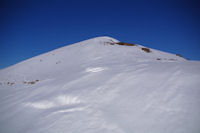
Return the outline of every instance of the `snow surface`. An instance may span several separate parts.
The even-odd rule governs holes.
[[[110,45],[111,43],[120,41],[109,37],[98,37],[60,48],[27,60],[2,70],[0,70],[0,133],[200,133],[200,61],[189,61],[175,55],[157,50],[151,49],[150,53],[141,50],[141,45],[134,46]]]

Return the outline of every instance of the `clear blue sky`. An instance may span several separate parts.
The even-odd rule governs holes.
[[[200,7],[199,0],[106,0],[55,0],[1,0],[0,7],[0,68],[6,67],[42,53],[73,43],[98,36],[110,36],[124,42],[137,43],[149,47],[172,53],[178,53],[192,60],[200,60]]]

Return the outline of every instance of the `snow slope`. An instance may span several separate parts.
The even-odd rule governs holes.
[[[189,61],[176,55],[152,49],[150,53],[143,51],[144,46],[139,45],[135,46],[125,46],[116,44],[118,40],[108,37],[98,37],[60,48],[24,61],[0,71],[0,133],[200,133],[200,61]]]

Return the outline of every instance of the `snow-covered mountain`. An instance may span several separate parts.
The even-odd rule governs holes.
[[[66,46],[29,59],[0,71],[0,133],[200,133],[200,61],[189,61],[177,55],[172,54],[152,49],[139,45],[120,42],[118,40],[108,37],[99,37]]]

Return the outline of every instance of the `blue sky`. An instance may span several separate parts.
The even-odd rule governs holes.
[[[1,0],[0,7],[0,55],[1,59],[0,64],[0,68],[3,68],[48,51],[73,43],[99,36],[109,36],[125,42],[136,43],[149,47],[172,53],[178,53],[191,60],[200,60],[200,8],[198,0],[106,0],[54,0]]]

